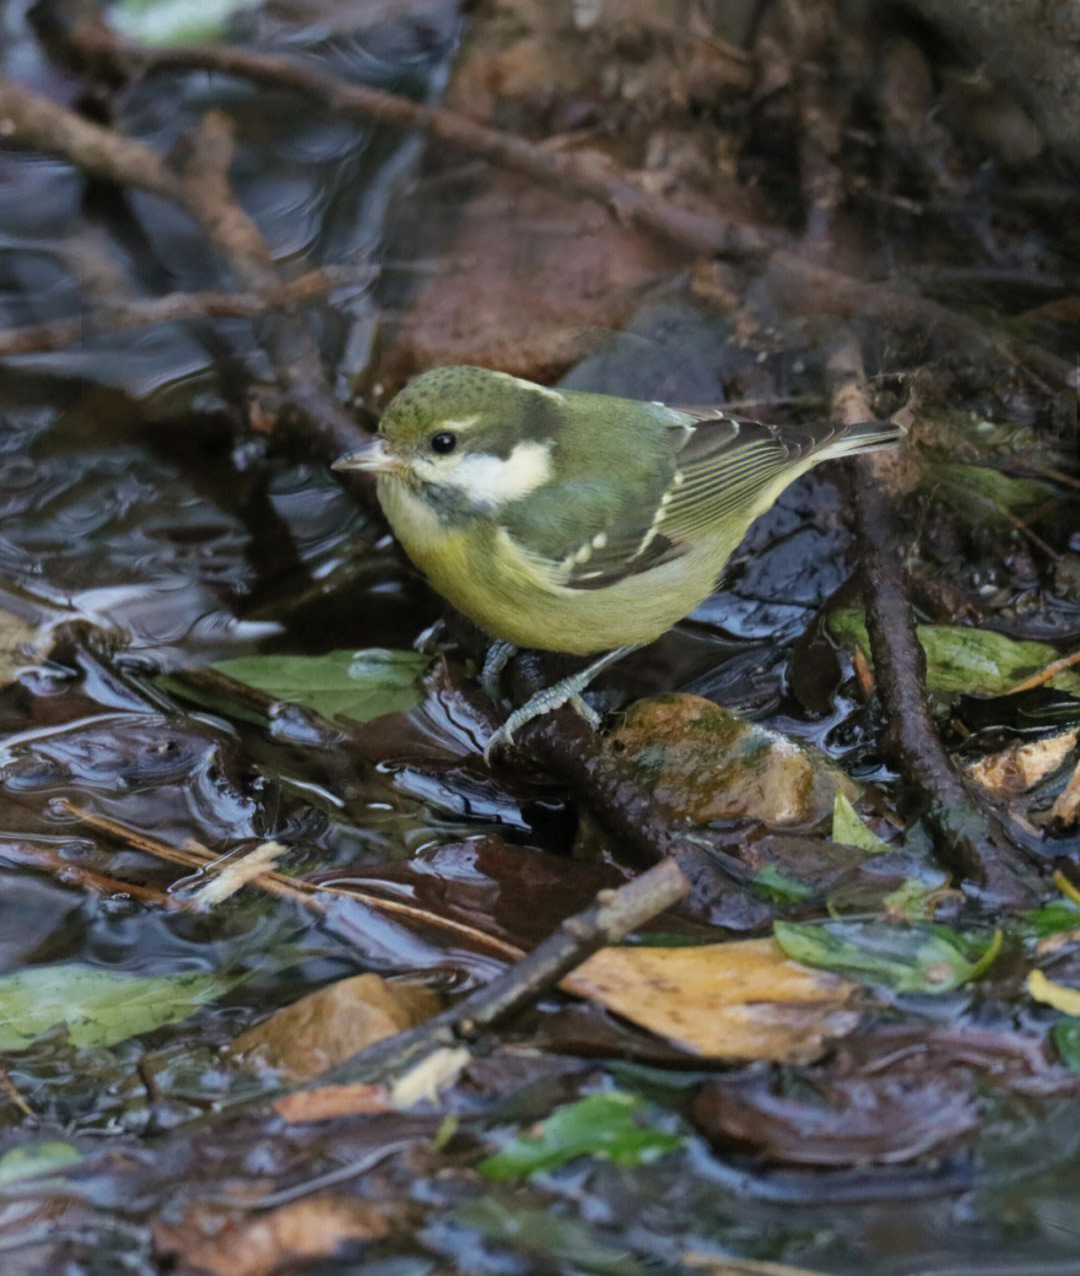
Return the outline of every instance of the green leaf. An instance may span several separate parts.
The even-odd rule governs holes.
[[[1025,911],[1018,916],[1021,928],[1038,937],[1080,929],[1080,908],[1069,899],[1055,899],[1035,910]]]
[[[993,695],[1005,692],[1058,657],[1056,649],[1045,643],[1016,641],[995,632],[960,626],[918,625],[917,634],[927,658],[927,686],[932,693],[948,695],[959,693]],[[869,654],[870,646],[863,613],[853,609],[841,609],[830,614],[828,622],[830,631],[840,642],[859,646]],[[1080,694],[1080,675],[1067,671],[1053,678],[1051,685],[1070,694]]]
[[[1075,1073],[1080,1073],[1080,1017],[1066,1017],[1053,1026],[1051,1033],[1052,1038],[1060,1059],[1064,1066]]]
[[[622,1092],[614,1091],[588,1097],[557,1109],[541,1126],[537,1135],[518,1138],[501,1151],[485,1159],[477,1167],[482,1174],[493,1179],[504,1179],[554,1168],[580,1156],[590,1155],[599,1156],[627,1167],[647,1162],[681,1146],[683,1137],[643,1126],[636,1118],[642,1106],[638,1097]]]
[[[237,980],[188,971],[174,976],[145,977],[107,969],[68,964],[33,967],[0,977],[0,1050],[19,1050],[59,1024],[67,1024],[69,1040],[78,1048],[105,1047],[187,1017],[196,1007],[228,990]]]
[[[812,886],[780,870],[772,863],[755,873],[751,880],[753,887],[771,901],[780,905],[801,902],[814,898],[819,892]]]
[[[869,829],[858,815],[848,798],[843,793],[838,791],[834,799],[832,833],[833,841],[865,850],[872,853],[879,853],[888,849],[887,844]]]
[[[936,482],[944,484],[952,500],[964,506],[964,513],[986,519],[995,515],[1002,523],[1007,521],[1000,511],[1009,511],[1017,515],[1033,509],[1053,498],[1055,490],[1046,483],[1031,479],[1013,477],[991,467],[933,460],[928,467],[929,477]]]
[[[0,1157],[0,1188],[24,1178],[43,1174],[75,1164],[83,1160],[83,1154],[71,1144],[56,1140],[45,1140],[39,1142],[11,1149]]]
[[[774,922],[774,935],[787,956],[808,965],[823,968],[863,982],[886,985],[900,992],[939,993],[949,991],[982,975],[1000,951],[1003,936],[999,930],[990,937],[963,935],[943,926],[920,924],[897,926],[881,922],[837,922],[814,925]]]
[[[406,712],[421,701],[418,679],[426,665],[426,658],[414,652],[379,649],[358,651],[334,651],[318,657],[283,655],[251,656],[217,663],[211,667],[236,680],[257,688],[279,700],[294,702],[329,717],[340,715],[362,722],[392,712]]]

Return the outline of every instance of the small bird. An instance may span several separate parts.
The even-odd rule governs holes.
[[[486,756],[526,721],[570,700],[595,723],[580,693],[605,665],[664,633],[711,595],[729,558],[754,520],[799,476],[822,461],[895,444],[905,432],[889,422],[779,427],[740,419],[717,409],[678,408],[599,394],[547,388],[507,374],[475,367],[450,365],[415,376],[388,404],[373,442],[335,462],[334,469],[374,472],[380,504],[407,555],[451,605],[497,639],[482,671],[485,688],[493,692],[499,671],[516,646],[583,655],[606,653],[585,670],[536,695],[512,715],[488,744]]]

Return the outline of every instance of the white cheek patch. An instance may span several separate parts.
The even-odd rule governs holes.
[[[516,444],[508,457],[504,458],[486,452],[462,456],[454,464],[441,467],[440,480],[468,495],[475,504],[492,508],[528,495],[550,480],[553,474],[551,442],[526,441]]]

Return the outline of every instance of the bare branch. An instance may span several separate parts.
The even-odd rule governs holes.
[[[150,192],[183,208],[213,243],[242,289],[269,293],[283,286],[271,253],[257,225],[232,197],[227,175],[232,155],[232,129],[228,119],[216,112],[207,113],[193,138],[189,156],[181,171],[175,171],[154,148],[89,122],[73,112],[9,80],[0,78],[0,137],[37,150],[63,156],[82,171],[127,186]],[[358,447],[367,436],[333,396],[325,382],[320,357],[301,320],[289,315],[267,315],[256,328],[268,352],[286,395],[302,415],[305,433],[314,449],[330,459]]]
[[[122,332],[160,324],[216,318],[255,318],[274,310],[286,310],[316,301],[334,288],[346,283],[363,283],[370,278],[370,272],[328,267],[311,271],[265,292],[225,292],[213,290],[169,294],[156,298],[132,298],[113,302],[88,314],[0,331],[0,357],[44,352],[60,349],[99,335]]]
[[[886,746],[925,805],[925,818],[936,836],[939,852],[960,877],[972,883],[990,906],[1016,908],[1033,904],[1037,893],[1023,865],[1024,852],[993,813],[986,811],[965,785],[944,748],[931,719],[925,684],[925,657],[916,632],[896,551],[899,536],[893,504],[877,478],[880,458],[872,454],[857,459],[857,519],[866,561],[865,607],[878,688],[890,723],[885,735]],[[854,342],[849,342],[830,361],[834,413],[851,424],[873,418],[864,395],[862,357]]]

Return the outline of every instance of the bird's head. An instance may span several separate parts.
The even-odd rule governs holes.
[[[526,497],[554,477],[556,434],[564,395],[505,374],[468,366],[435,368],[416,377],[392,399],[381,418],[377,437],[364,448],[333,463],[335,469],[373,472],[385,481],[400,482],[444,508],[461,512],[490,513],[505,503]]]

